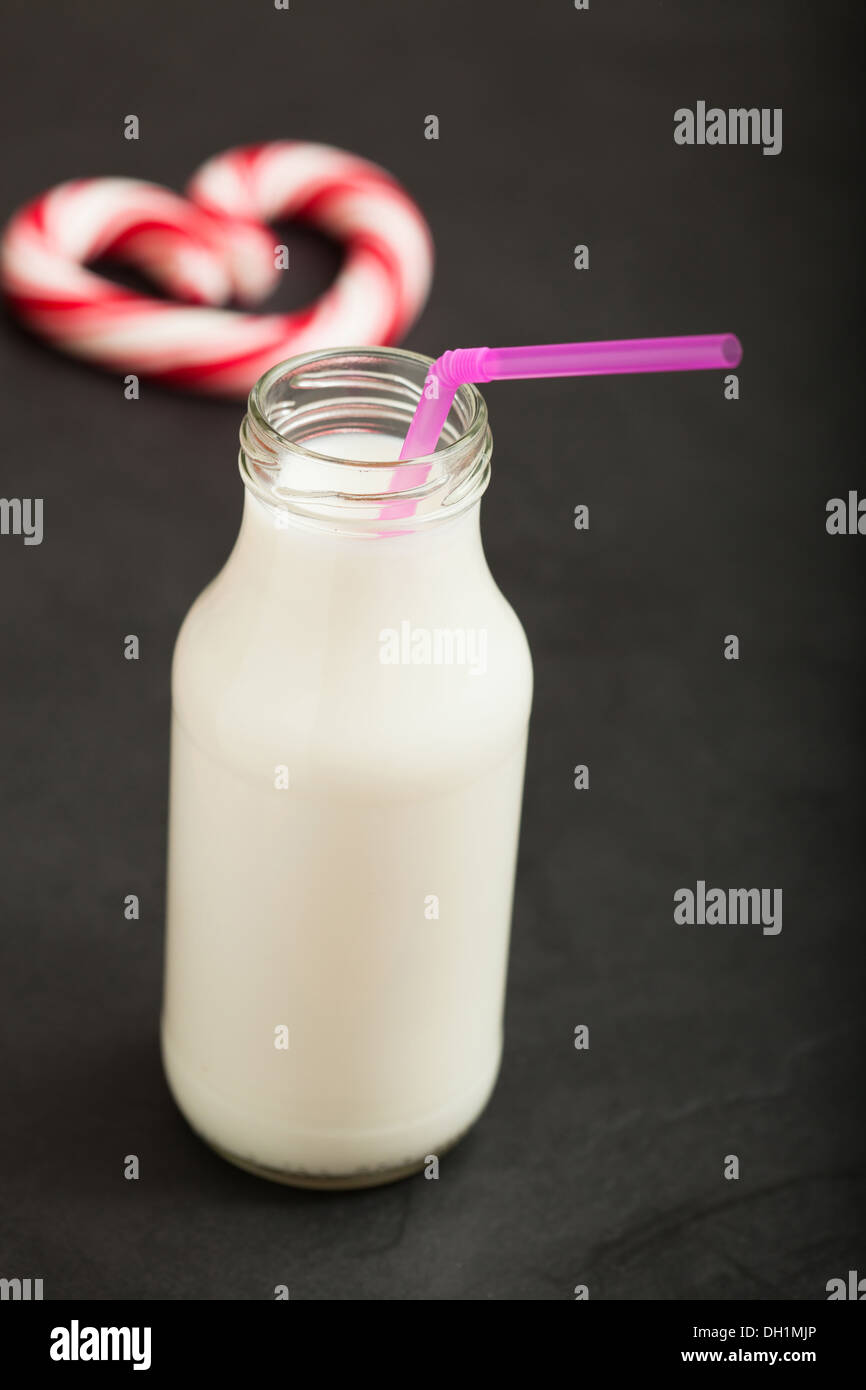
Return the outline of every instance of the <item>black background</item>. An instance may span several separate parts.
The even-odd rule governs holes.
[[[502,1078],[485,1118],[443,1164],[441,1179],[335,1196],[280,1189],[230,1168],[193,1137],[169,1099],[158,1059],[170,654],[183,612],[227,557],[240,517],[235,435],[243,408],[144,386],[138,403],[124,400],[120,381],[69,361],[5,325],[2,495],[45,498],[44,544],[0,539],[2,643],[2,1276],[43,1277],[46,1298],[268,1299],[283,1282],[300,1299],[569,1299],[577,1282],[602,1299],[824,1299],[827,1279],[866,1269],[862,1157],[862,743],[864,538],[826,535],[826,499],[862,487],[861,220],[857,206],[859,9],[855,5],[703,0],[554,2],[293,0],[287,13],[262,0],[123,5],[91,0],[76,7],[9,5],[1,113],[10,141],[4,212],[69,176],[129,173],[180,188],[203,159],[237,143],[288,137],[332,142],[380,162],[406,183],[431,221],[438,257],[432,300],[405,343],[432,356],[449,346],[735,330],[745,345],[739,402],[724,400],[721,373],[510,384],[486,388],[495,441],[493,483],[482,507],[488,561],[531,638],[537,681],[517,893]],[[697,102],[784,108],[784,149],[676,147],[672,112]],[[784,889],[784,930],[675,926],[672,893],[696,882]],[[291,233],[292,267],[274,304],[304,303],[328,282],[338,257],[311,234]],[[141,661],[123,660],[123,635],[140,634]],[[123,897],[141,895],[141,921],[124,921]],[[576,762],[590,765],[590,791],[572,790]],[[573,1050],[575,1024],[590,1025],[590,1051]],[[724,1155],[740,1156],[740,1181],[723,1180]],[[741,637],[740,661],[722,659],[727,633]],[[590,270],[573,269],[574,244],[589,244]],[[590,531],[573,530],[573,508],[590,505]],[[127,1153],[140,1155],[141,1180],[123,1180]],[[139,142],[123,140],[126,113],[141,119]],[[429,113],[440,116],[439,142],[423,139]]]

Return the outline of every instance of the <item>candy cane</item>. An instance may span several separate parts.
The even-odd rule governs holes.
[[[388,173],[367,161],[325,145],[280,142],[231,150],[206,162],[193,176],[185,199],[155,184],[116,178],[79,180],[56,186],[14,215],[0,245],[0,283],[13,310],[34,331],[66,352],[114,370],[158,378],[190,389],[230,395],[245,395],[262,372],[279,360],[316,348],[393,342],[401,336],[423,307],[432,275],[432,244],[427,224],[416,205]],[[216,307],[233,298],[250,306],[270,293],[277,279],[274,236],[266,224],[278,218],[305,219],[345,245],[345,261],[331,287],[308,307],[291,313],[266,315]],[[126,261],[145,271],[162,290],[188,303],[170,304],[120,287],[84,267],[98,256]]]

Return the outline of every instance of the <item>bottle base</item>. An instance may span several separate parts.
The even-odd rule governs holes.
[[[256,1177],[294,1188],[323,1191],[357,1190],[391,1184],[415,1175],[423,1170],[428,1160],[426,1156],[393,1167],[342,1175],[322,1175],[288,1172],[267,1167],[228,1151],[199,1134],[204,1143],[221,1158]],[[440,1149],[437,1158],[452,1149],[463,1137],[462,1133]]]
[[[442,1109],[396,1129],[320,1132],[290,1129],[275,1134],[273,1124],[257,1123],[254,1115],[243,1116],[189,1067],[182,1064],[165,1028],[161,1030],[164,1071],[174,1100],[193,1133],[217,1155],[238,1168],[260,1178],[291,1187],[327,1191],[360,1189],[390,1184],[420,1173],[435,1154],[436,1159],[451,1150],[472,1128],[488,1102],[498,1074],[500,1049],[493,1055],[493,1064],[479,1086]]]

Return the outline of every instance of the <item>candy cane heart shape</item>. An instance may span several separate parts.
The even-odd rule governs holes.
[[[55,187],[12,216],[0,246],[0,281],[11,308],[32,330],[62,350],[115,371],[155,377],[188,389],[243,397],[263,371],[279,360],[319,347],[396,342],[419,313],[429,290],[433,261],[430,230],[416,205],[388,173],[363,159],[327,146],[290,141],[234,149],[206,162],[193,177],[185,198],[155,184],[120,178],[76,180]],[[232,300],[253,306],[271,292],[279,276],[274,233],[267,223],[284,218],[307,221],[342,243],[345,261],[331,287],[307,308],[287,314],[259,314],[221,306]],[[123,260],[141,270],[179,303],[164,302],[124,288],[86,268],[95,259]]]

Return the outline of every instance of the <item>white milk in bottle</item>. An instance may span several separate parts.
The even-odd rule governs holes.
[[[437,452],[423,465],[395,463],[430,362],[407,352],[373,348],[315,353],[275,367],[254,388],[242,434],[241,469],[246,491],[239,538],[223,570],[195,602],[180,631],[174,658],[166,969],[162,1040],[166,1072],[177,1103],[195,1130],[222,1155],[263,1176],[303,1186],[358,1186],[388,1181],[420,1168],[459,1139],[484,1108],[497,1077],[532,673],[524,631],[488,571],[479,534],[479,501],[489,479],[491,442],[483,400],[473,386],[459,388]]]

